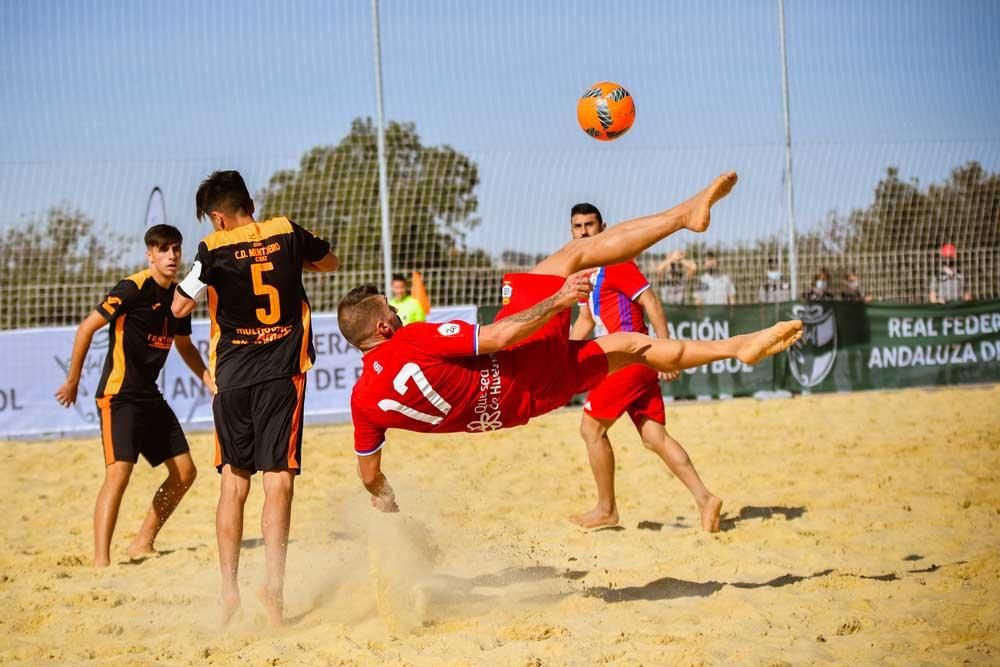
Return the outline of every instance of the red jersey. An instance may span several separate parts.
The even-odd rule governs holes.
[[[481,432],[522,425],[531,417],[532,400],[531,381],[515,381],[516,351],[502,351],[490,354],[478,354],[478,326],[460,321],[443,323],[413,323],[396,331],[391,339],[364,355],[362,373],[352,392],[351,407],[355,433],[355,450],[360,455],[370,455],[381,449],[388,427],[421,432]]]
[[[598,334],[620,332],[636,332],[647,334],[648,330],[645,323],[643,310],[635,301],[650,285],[638,268],[634,260],[597,269],[592,278],[594,286],[587,303],[599,328]]]

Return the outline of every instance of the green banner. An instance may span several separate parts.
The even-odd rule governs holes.
[[[807,327],[802,341],[786,354],[787,375],[781,378],[784,387],[790,390],[832,391],[1000,381],[1000,301],[965,303],[945,306],[927,305],[800,304],[783,306],[783,316],[801,318]]]
[[[786,391],[794,393],[823,392],[1000,381],[1000,300],[949,305],[901,305],[836,302],[770,304],[729,306],[670,306],[667,310],[671,337],[692,340],[715,340],[764,328],[781,319],[802,319],[806,329],[802,340],[786,352],[751,368],[733,359],[686,370],[676,382],[664,384],[664,393],[677,398],[694,398],[753,395],[762,392]],[[480,309],[480,321],[491,321],[496,309]]]

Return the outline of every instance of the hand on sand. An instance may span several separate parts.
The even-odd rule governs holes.
[[[719,176],[711,185],[687,201],[689,208],[688,216],[685,226],[689,230],[702,233],[708,229],[710,222],[710,210],[713,205],[728,194],[737,182],[738,178],[736,172],[729,172]]]
[[[768,328],[746,336],[746,340],[742,344],[737,352],[736,357],[741,361],[749,365],[755,364],[788,348],[800,339],[803,333],[803,325],[801,320],[792,320],[780,322]]]

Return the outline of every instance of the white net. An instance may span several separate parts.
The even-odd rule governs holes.
[[[693,300],[692,280],[680,290],[654,268],[679,249],[701,271],[707,251],[715,251],[740,303],[759,300],[769,267],[787,273],[781,73],[777,3],[636,1],[609,11],[607,3],[515,0],[503,3],[383,0],[380,7],[389,156],[394,270],[421,270],[433,303],[498,304],[498,275],[551,252],[568,239],[568,209],[580,200],[596,204],[610,223],[680,202],[722,170],[738,170],[742,181],[705,236],[676,235],[651,250],[640,260],[663,293]],[[188,258],[206,228],[195,223],[193,197],[199,181],[215,169],[239,168],[255,196],[259,216],[284,214],[337,243],[345,270],[333,277],[310,277],[308,287],[317,310],[329,310],[351,285],[382,280],[375,136],[374,67],[369,3],[296,2],[282,7],[266,2],[4,2],[0,110],[0,329],[77,322],[114,280],[142,264],[142,219],[151,187],[162,187],[169,221],[183,231]],[[866,294],[881,301],[924,302],[942,263],[941,246],[951,243],[965,287],[975,299],[1000,297],[1000,138],[997,124],[1000,8],[994,3],[829,6],[786,2],[800,294],[825,267],[833,296],[842,294],[848,270],[857,273]],[[614,80],[629,88],[637,104],[637,123],[629,134],[607,145],[591,140],[575,124],[576,97],[599,80]]]

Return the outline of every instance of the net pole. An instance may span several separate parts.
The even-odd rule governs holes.
[[[785,28],[784,0],[778,0],[780,50],[782,62],[782,76],[783,106],[785,137],[785,177],[786,203],[789,267],[791,296],[793,300],[798,296],[797,271],[796,230],[794,212],[794,198],[792,174],[792,153],[789,96],[788,69]]]
[[[376,101],[377,131],[377,158],[379,173],[379,190],[381,221],[384,286],[385,294],[391,295],[392,262],[391,257],[392,245],[390,221],[388,182],[385,143],[382,76],[378,0],[371,0],[373,30]]]

